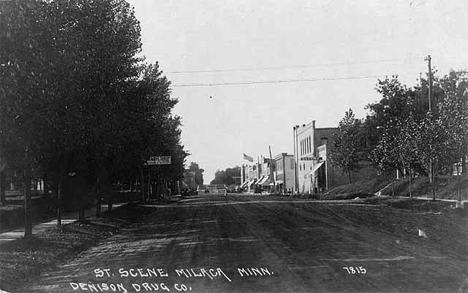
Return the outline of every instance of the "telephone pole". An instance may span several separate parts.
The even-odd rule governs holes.
[[[428,90],[429,110],[429,115],[430,113],[432,119],[432,103],[431,99],[432,93],[432,76],[431,61],[431,57],[429,54],[425,59],[425,61],[428,61]],[[432,182],[432,198],[434,202],[435,200],[435,180],[433,164],[432,158],[431,156],[430,163],[429,177],[431,184]],[[428,146],[432,149],[432,145]],[[431,154],[432,156],[432,152],[431,150]]]
[[[425,61],[428,61],[428,89],[429,107],[429,112],[432,112],[432,104],[431,100],[432,92],[432,76],[431,61],[431,57],[429,54],[425,59]]]

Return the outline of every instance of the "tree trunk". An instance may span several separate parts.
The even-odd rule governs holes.
[[[460,181],[461,177],[460,170],[459,166],[460,168],[460,163],[458,163],[457,166],[457,191],[458,201],[461,201],[462,200],[461,196],[460,183],[461,185]]]
[[[113,207],[112,194],[112,190],[110,190],[110,194],[108,196],[108,204],[107,202],[108,206],[107,211],[111,211]]]
[[[96,180],[95,193],[97,199],[96,202],[96,217],[100,217],[101,213],[101,204],[102,204],[101,200],[100,185],[99,186],[100,182],[99,175]]]
[[[45,197],[48,198],[49,196],[49,186],[46,181],[44,181],[43,190],[44,190],[43,192]]]
[[[98,193],[98,196],[96,206],[96,216],[99,217],[101,216],[101,207],[102,203],[101,201],[101,197]]]
[[[148,194],[147,201],[149,201],[151,197],[152,199],[151,179],[151,175],[150,171],[148,171],[148,175],[147,184],[148,188],[147,193]]]
[[[431,160],[429,170],[429,181],[432,185],[433,181],[433,165]]]
[[[62,214],[62,188],[63,182],[62,184],[62,179],[59,180],[57,191],[57,226],[61,226]]]
[[[36,195],[37,197],[38,191],[38,187],[37,189],[38,183],[38,179],[34,179],[36,180],[33,180],[34,188],[34,195]]]
[[[2,205],[6,205],[6,193],[5,195],[6,187],[6,171],[4,170],[2,171],[0,171],[0,191],[1,203]],[[1,165],[0,167],[1,169]]]
[[[29,167],[30,167],[28,163],[26,163],[26,167],[24,172],[23,185],[23,193],[25,202],[24,203],[24,209],[25,221],[24,219],[25,227],[25,233],[23,237],[28,238],[32,236],[32,228],[31,207],[31,192],[30,188],[31,182]],[[26,159],[26,162],[28,162],[28,159]]]
[[[85,211],[86,207],[81,207],[79,210],[78,221],[82,222],[83,220],[84,222],[85,216]]]
[[[461,169],[462,167],[462,174],[466,174],[466,158],[464,154],[462,157]]]
[[[409,195],[411,199],[412,197],[412,172],[410,168],[409,170]]]
[[[140,175],[141,179],[139,180],[141,180],[140,187],[141,199],[143,203],[145,200],[145,194],[144,179],[144,175],[143,168],[140,168]]]

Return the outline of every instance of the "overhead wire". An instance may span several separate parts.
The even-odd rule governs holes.
[[[387,76],[389,75],[370,75],[366,76],[357,76],[353,77],[351,76],[347,77],[325,78],[303,79],[276,80],[262,81],[235,82],[213,83],[204,83],[182,84],[175,84],[171,87],[208,87],[221,86],[244,85],[267,84],[289,83],[302,82],[311,82],[326,81],[349,80],[367,79],[374,78],[378,78]]]
[[[379,60],[372,60],[351,62],[347,61],[348,62],[321,63],[312,64],[308,65],[303,65],[281,66],[268,67],[246,68],[236,68],[224,69],[202,70],[198,70],[176,71],[168,71],[165,73],[176,74],[204,73],[229,72],[255,71],[270,70],[290,69],[307,68],[330,66],[350,65],[357,64],[382,63],[386,63],[398,61],[402,61],[399,59],[383,59]]]

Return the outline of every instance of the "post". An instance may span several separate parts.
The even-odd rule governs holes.
[[[432,92],[432,77],[431,60],[431,56],[429,55],[424,59],[429,62],[428,63],[428,91],[429,109],[429,113],[432,114],[432,104],[431,100]],[[430,162],[429,178],[432,185],[431,184],[432,194],[432,198],[434,202],[435,200],[435,182],[434,165],[431,157]],[[431,144],[429,147],[432,148]]]
[[[299,152],[298,147],[299,149],[298,140],[298,131],[299,125],[296,125],[295,138],[296,150],[295,148],[296,154],[296,159],[298,160],[295,160],[295,167],[296,185],[296,192],[299,193],[299,174],[298,170],[299,156]]]
[[[1,203],[2,205],[6,205],[6,192],[5,194],[6,188],[6,174],[5,165],[2,166],[1,160],[2,160],[0,156],[0,193]]]
[[[141,167],[140,170],[140,181],[141,179],[140,188],[141,198],[142,202],[145,202],[145,193],[144,178],[144,174],[143,167]]]
[[[31,195],[30,188],[31,182],[30,167],[29,152],[28,147],[26,147],[25,156],[25,160],[23,178],[23,187],[24,205],[25,227],[25,232],[24,237],[27,238],[32,236],[32,227],[31,210],[30,212],[31,206]]]
[[[2,205],[6,205],[6,193],[5,195],[6,187],[6,162],[4,162],[2,146],[0,144],[0,200]],[[2,141],[3,138],[0,137],[0,141]],[[1,135],[1,131],[0,133]]]
[[[428,55],[425,60],[428,61],[428,90],[429,106],[429,110],[431,113],[432,109],[431,97],[432,93],[432,78],[431,61],[431,57],[432,56]]]
[[[95,189],[96,197],[96,217],[100,217],[101,215],[101,207],[102,203],[101,198],[101,192],[100,179],[99,174],[96,179],[96,185]]]
[[[286,184],[287,179],[286,174],[286,153],[284,153],[282,154],[283,168],[283,192],[286,196],[287,193]]]
[[[273,185],[275,193],[276,191],[276,180],[275,176],[272,175],[274,175],[273,168],[273,161],[272,157],[271,146],[269,146],[270,162],[270,173],[273,179]]]
[[[293,194],[297,193],[296,192],[296,152],[295,135],[295,131],[296,129],[294,125],[293,127],[293,150],[294,168],[293,185]]]

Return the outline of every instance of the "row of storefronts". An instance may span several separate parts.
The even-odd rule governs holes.
[[[330,154],[333,150],[333,138],[338,129],[336,128],[316,128],[314,120],[308,124],[297,125],[293,127],[293,154],[283,153],[279,154],[272,158],[258,157],[256,163],[251,160],[251,163],[242,166],[242,189],[249,192],[259,192],[264,191],[278,193],[302,193],[306,194],[323,192],[334,186],[342,184],[346,182],[346,178],[339,173],[336,167],[331,164]],[[251,159],[251,157],[244,155],[244,157]]]
[[[292,192],[294,181],[294,156],[286,153],[281,153],[272,158],[266,158],[262,156],[258,157],[256,163],[252,164],[242,165],[241,173],[242,182],[241,189],[251,192],[266,192],[285,193]]]

